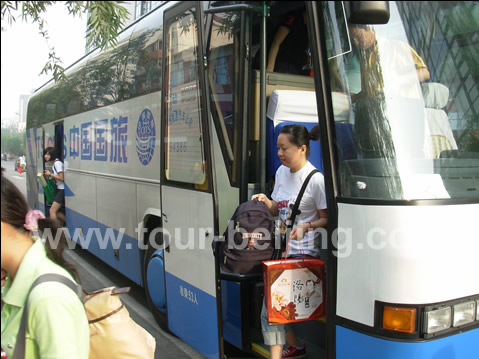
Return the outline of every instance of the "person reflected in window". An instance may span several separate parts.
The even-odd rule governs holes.
[[[267,67],[267,72],[275,72],[302,75],[309,75],[310,69],[309,41],[306,23],[306,11],[303,9],[302,11],[288,16],[279,27],[275,35],[270,49],[268,54]]]
[[[389,119],[386,113],[386,99],[411,98],[418,98],[422,96],[419,82],[429,80],[430,74],[426,65],[417,52],[404,42],[377,36],[372,27],[365,25],[349,24],[349,33],[351,41],[359,50],[359,59],[361,82],[361,92],[351,94],[351,101],[355,106],[355,132],[358,149],[364,158],[396,158],[396,151],[392,135]],[[399,192],[398,188],[392,192]]]
[[[384,81],[381,66],[387,65],[387,69],[392,69],[398,74],[397,79],[402,82],[397,84],[398,88],[406,83],[415,81],[408,76],[410,72],[407,67],[413,62],[419,82],[423,82],[430,79],[430,74],[426,64],[413,48],[401,41],[389,40],[384,41],[379,44],[376,34],[370,26],[364,25],[350,24],[349,29],[350,37],[352,42],[360,51],[361,91],[351,96],[353,102],[361,98],[368,97],[374,97],[384,90]],[[383,64],[380,64],[379,48],[381,45],[384,50],[380,53],[389,55],[387,59],[382,58]]]

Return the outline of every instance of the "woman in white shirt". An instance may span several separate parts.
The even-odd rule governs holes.
[[[45,175],[50,177],[55,180],[57,191],[53,202],[50,208],[49,214],[51,219],[58,219],[64,223],[66,222],[65,215],[59,210],[65,205],[64,184],[64,167],[62,162],[58,158],[56,149],[52,147],[49,147],[44,150],[44,158],[45,162],[52,162],[52,169],[53,173],[47,170],[43,172]]]
[[[315,167],[307,160],[310,151],[309,140],[319,140],[319,126],[315,126],[310,133],[303,125],[287,125],[282,128],[277,140],[278,156],[282,164],[276,172],[274,189],[271,198],[262,193],[252,196],[265,204],[274,216],[279,216],[282,229],[286,228],[294,204],[305,179]],[[289,239],[290,244],[289,257],[307,256],[314,257],[319,257],[321,236],[317,229],[327,227],[327,209],[325,191],[324,178],[321,173],[316,173],[311,178],[302,197],[298,212]],[[262,328],[265,344],[270,345],[271,357],[273,359],[298,357],[306,354],[305,346],[300,344],[290,325],[268,325],[264,304],[261,316]],[[289,343],[288,347],[283,353],[283,344]]]

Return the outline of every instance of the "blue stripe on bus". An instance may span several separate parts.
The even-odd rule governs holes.
[[[115,255],[112,240],[105,240],[104,236],[107,230],[112,234],[112,239],[116,240],[120,233],[118,231],[98,222],[91,218],[71,209],[66,208],[67,225],[71,239],[80,244],[80,226],[85,238],[90,228],[92,234],[91,239],[88,243],[86,238],[83,247],[109,265],[142,287],[142,269],[143,257],[142,252],[139,248],[137,239],[127,235],[123,234],[118,250],[118,259]],[[92,231],[98,227],[98,233]],[[100,240],[97,238],[96,234],[100,234]],[[107,245],[100,246],[100,242]],[[85,248],[87,244],[89,248]]]
[[[211,295],[167,272],[166,274],[168,323],[168,328],[180,338],[208,358],[219,358],[218,337],[217,314],[216,299]]]
[[[234,345],[238,348],[242,348],[242,323],[241,319],[242,315],[241,310],[242,309],[241,302],[241,285],[237,282],[223,280],[221,283],[223,320],[223,339]]]
[[[386,340],[374,337],[339,326],[336,326],[336,347],[337,359],[429,359],[467,359],[478,358],[479,328],[462,333],[434,340],[422,342],[406,342]]]
[[[64,191],[66,197],[74,197],[75,195],[68,185],[66,184],[68,183],[64,183],[64,189],[65,193]]]

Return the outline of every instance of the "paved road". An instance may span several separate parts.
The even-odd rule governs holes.
[[[23,176],[19,176],[21,175],[13,169],[15,165],[13,160],[7,161],[2,160],[1,163],[1,167],[5,169],[5,173],[6,177],[12,181],[20,190],[25,197],[26,197],[26,183],[25,176],[26,178],[26,173],[23,174]]]

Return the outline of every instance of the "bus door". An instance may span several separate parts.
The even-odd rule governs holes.
[[[43,125],[43,147],[39,148],[37,156],[38,164],[38,172],[42,172],[44,170],[48,170],[52,173],[52,163],[44,163],[44,149],[48,147],[52,147],[56,149],[59,155],[60,159],[62,159],[63,153],[63,122],[55,124],[51,123]],[[45,197],[44,197],[43,188],[39,193],[39,202],[44,204],[41,209],[45,211],[45,214],[49,213],[49,210],[51,206],[51,203],[48,203]],[[40,190],[41,186],[42,185],[38,184]]]
[[[30,175],[26,177],[28,178],[27,185],[27,189],[28,203],[31,208],[39,209],[43,211],[45,210],[45,201],[42,187],[37,179],[36,174],[44,170],[43,152],[44,136],[44,129],[41,127],[35,127],[33,128],[27,129],[27,166],[29,173],[33,173],[34,176]]]
[[[168,329],[208,358],[219,358],[218,322],[215,283],[215,262],[212,250],[212,242],[214,235],[215,206],[212,185],[211,167],[208,135],[206,118],[202,38],[202,24],[203,14],[200,2],[186,2],[165,11],[164,26],[164,69],[162,121],[163,156],[162,161],[162,211],[163,235],[165,248],[164,255]]]

